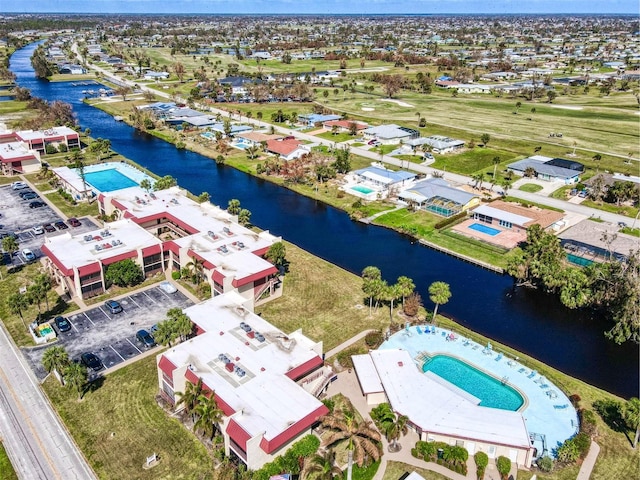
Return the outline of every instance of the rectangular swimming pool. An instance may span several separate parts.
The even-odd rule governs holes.
[[[85,173],[85,181],[100,192],[109,192],[138,185],[138,183],[114,168],[93,172],[89,172]]]
[[[352,188],[350,189],[363,194],[368,194],[374,192],[374,190],[363,186],[356,185],[349,188]]]
[[[497,235],[500,231],[500,230],[478,223],[474,223],[470,225],[469,224],[468,228],[488,235],[493,236]]]
[[[423,372],[430,371],[481,400],[480,406],[516,411],[524,404],[524,399],[515,389],[460,360],[446,355],[436,355],[422,366]]]

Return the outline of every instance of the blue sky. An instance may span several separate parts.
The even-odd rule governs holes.
[[[540,13],[594,13],[601,14],[614,13],[640,14],[639,0],[455,0],[366,0],[358,2],[341,0],[175,0],[169,1],[151,0],[3,0],[0,3],[0,13],[18,12],[31,13],[35,12],[58,13],[72,12],[77,13],[234,13],[253,14],[257,13],[320,14],[391,14],[395,13],[432,14],[449,13],[472,14],[476,13],[495,14]]]

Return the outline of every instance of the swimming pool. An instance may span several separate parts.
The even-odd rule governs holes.
[[[350,187],[350,189],[363,194],[369,194],[374,192],[374,190],[363,186],[357,185]]]
[[[470,225],[469,224],[468,228],[488,235],[493,236],[497,235],[501,231],[499,230],[482,224],[476,223],[474,223]]]
[[[422,368],[423,372],[430,371],[481,400],[480,406],[516,411],[524,404],[524,400],[520,394],[511,387],[469,365],[461,360],[445,355],[436,355],[424,364]]]
[[[573,254],[567,253],[567,258],[569,262],[579,266],[588,266],[594,263],[593,261]]]
[[[107,169],[94,172],[85,172],[85,181],[101,192],[110,192],[116,190],[127,188],[138,185],[138,183],[122,173],[115,168]]]

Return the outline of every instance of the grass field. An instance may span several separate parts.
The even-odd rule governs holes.
[[[78,401],[75,391],[63,387],[51,376],[44,382],[43,388],[99,478],[106,480],[135,479],[194,479],[211,478],[212,461],[204,447],[183,425],[157,405],[155,398],[158,389],[155,356],[149,356],[110,374],[85,394],[83,400]],[[157,466],[148,470],[142,469],[146,457],[155,452],[160,460]]]
[[[540,185],[536,184],[526,183],[528,184],[524,184],[519,187],[519,190],[526,192],[534,193],[539,191],[543,189],[544,187]]]
[[[382,480],[397,480],[402,477],[403,474],[408,473],[415,472],[422,476],[426,480],[445,480],[449,478],[435,472],[394,461],[387,462],[387,466]],[[409,445],[403,445],[403,448],[409,448]],[[401,445],[402,441],[400,441]]]

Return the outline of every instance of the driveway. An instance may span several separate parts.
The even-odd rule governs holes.
[[[72,359],[78,360],[82,352],[91,352],[97,355],[107,369],[132,358],[146,351],[142,344],[136,340],[135,333],[141,329],[149,330],[151,326],[165,319],[167,310],[175,307],[184,308],[194,303],[179,291],[172,293],[167,293],[157,286],[153,286],[118,299],[123,308],[123,312],[113,315],[102,303],[80,312],[75,312],[67,316],[72,328],[69,332],[60,333],[54,325],[58,338],[58,342],[42,346],[21,349],[31,368],[40,380],[44,379],[47,373],[42,366],[41,359],[45,350],[53,344],[64,346]],[[90,371],[90,379],[95,378],[96,373]]]

